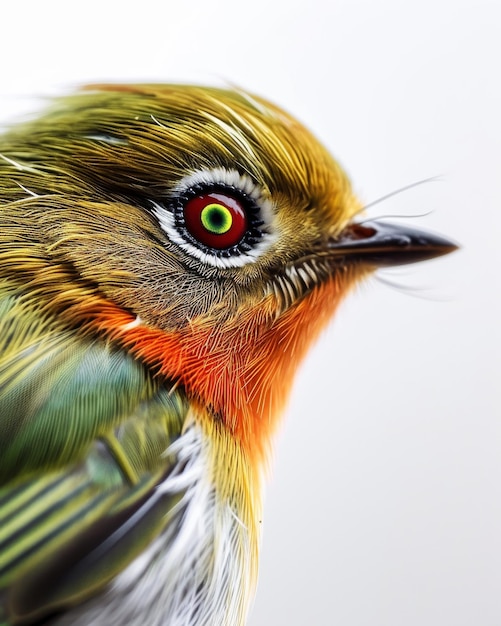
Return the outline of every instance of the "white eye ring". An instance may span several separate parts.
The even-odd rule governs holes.
[[[222,168],[198,171],[182,179],[174,188],[171,195],[173,202],[188,193],[194,188],[203,186],[209,189],[213,186],[222,185],[233,189],[250,199],[259,209],[259,231],[260,237],[244,250],[237,247],[229,253],[224,250],[217,250],[203,245],[197,246],[179,227],[176,222],[175,211],[172,205],[168,203],[164,206],[158,203],[153,203],[153,213],[157,217],[160,226],[170,240],[191,256],[206,264],[222,269],[240,267],[256,261],[277,240],[277,233],[274,224],[275,213],[273,203],[253,181],[249,176],[241,174],[235,170],[229,170]]]

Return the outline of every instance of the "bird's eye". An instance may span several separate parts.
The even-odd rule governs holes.
[[[239,267],[254,262],[270,247],[277,237],[274,222],[274,207],[268,194],[249,177],[236,171],[219,168],[212,170],[203,170],[190,175],[180,181],[173,191],[167,205],[154,204],[154,213],[169,239],[187,253],[205,264],[221,268]]]
[[[252,249],[262,239],[264,222],[260,215],[260,208],[256,201],[243,190],[224,183],[196,183],[178,195],[173,206],[173,214],[177,231],[182,235],[188,245],[194,245],[206,255],[210,254],[219,258],[240,255]]]
[[[209,193],[196,196],[187,201],[183,210],[185,224],[188,231],[195,239],[204,245],[217,250],[227,249],[237,245],[243,240],[248,228],[248,219],[244,208],[239,200],[226,194],[220,193]]]

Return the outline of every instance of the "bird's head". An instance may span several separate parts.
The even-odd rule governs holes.
[[[8,199],[14,216],[23,216],[22,225],[15,226],[33,252],[18,260],[18,277],[36,291],[45,309],[81,332],[101,334],[131,350],[160,376],[185,388],[188,396],[241,438],[243,444],[261,450],[286,397],[299,360],[332,315],[341,297],[354,282],[380,266],[398,264],[437,256],[455,247],[438,237],[376,222],[360,224],[353,222],[361,208],[342,169],[317,140],[291,116],[271,104],[242,92],[187,86],[95,86],[57,102],[43,117],[10,131],[1,141],[0,198]]]

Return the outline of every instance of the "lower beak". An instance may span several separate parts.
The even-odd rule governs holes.
[[[456,244],[440,236],[421,230],[379,221],[369,221],[361,223],[349,225],[340,235],[337,239],[328,241],[328,250],[336,255],[347,257],[347,260],[381,267],[396,266],[430,259],[450,253],[458,248]]]

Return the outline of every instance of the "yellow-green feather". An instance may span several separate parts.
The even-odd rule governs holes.
[[[181,432],[187,407],[181,395],[162,386],[150,376],[144,367],[126,353],[96,338],[70,331],[26,299],[22,291],[0,292],[0,617],[13,624],[23,623],[22,615],[34,615],[73,604],[103,586],[138,555],[168,522],[170,511],[183,494],[171,494],[157,500],[118,544],[102,548],[102,555],[85,566],[77,566],[83,556],[108,543],[111,536],[153,496],[156,486],[169,472],[175,461],[164,453]],[[43,597],[34,591],[43,584]]]

